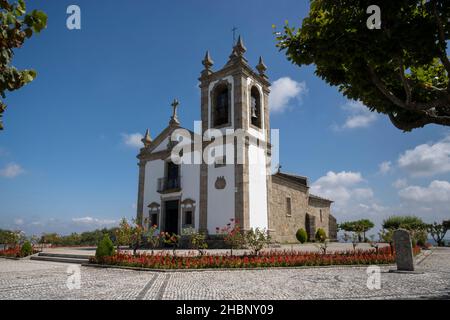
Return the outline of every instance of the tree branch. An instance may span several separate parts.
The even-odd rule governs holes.
[[[439,48],[440,48],[439,53],[440,59],[444,66],[447,72],[447,74],[450,78],[450,62],[447,56],[446,51],[446,44],[445,33],[442,21],[438,13],[436,0],[433,0],[433,9],[436,22],[438,28],[438,32]],[[450,91],[450,81],[447,88],[448,91]]]
[[[390,101],[396,106],[408,111],[416,112],[419,111],[423,111],[432,109],[445,107],[450,105],[450,95],[446,93],[441,96],[441,97],[436,99],[429,102],[406,102],[394,95],[385,85],[377,75],[372,67],[368,63],[367,65],[371,79],[373,83],[386,98]]]
[[[404,71],[404,66],[402,56],[398,57],[399,70],[399,74],[405,91],[406,99],[406,105],[410,104],[411,102],[411,88],[409,85],[408,81],[409,81],[406,77]]]

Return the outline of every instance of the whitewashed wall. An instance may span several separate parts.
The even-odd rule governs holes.
[[[249,220],[250,228],[263,228],[268,229],[267,195],[266,167],[265,162],[265,153],[264,149],[251,144],[249,146]]]
[[[217,168],[213,165],[208,166],[208,195],[207,210],[208,214],[207,221],[207,227],[210,234],[216,234],[216,227],[220,228],[225,226],[229,223],[231,218],[234,218],[235,212],[235,169],[233,164]],[[226,188],[219,190],[215,188],[215,183],[218,176],[223,176],[226,180]]]

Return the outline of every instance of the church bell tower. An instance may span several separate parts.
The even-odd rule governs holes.
[[[202,162],[200,170],[200,231],[208,231],[211,235],[217,227],[223,227],[232,220],[238,222],[242,229],[247,230],[251,228],[268,228],[269,200],[271,185],[270,158],[271,153],[270,140],[269,100],[270,84],[266,75],[266,67],[261,56],[255,70],[249,65],[247,60],[244,56],[246,49],[241,37],[239,37],[225,66],[217,71],[211,70],[214,63],[208,51],[202,63],[204,67],[200,77],[202,136],[208,136],[210,132],[221,133],[225,145],[224,152],[215,152],[213,164]],[[203,140],[204,153],[211,141]],[[242,137],[241,143],[236,141]]]

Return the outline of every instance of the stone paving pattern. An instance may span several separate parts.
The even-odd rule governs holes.
[[[344,267],[284,269],[182,272],[171,272],[161,273],[157,272],[81,267],[81,289],[69,290],[66,285],[68,276],[67,271],[68,264],[27,260],[16,260],[0,259],[0,299],[182,299],[194,300],[199,299],[235,299],[239,300],[250,299],[421,299],[450,299],[450,248],[436,248],[432,252],[428,251],[419,261],[416,270],[424,273],[410,274],[388,273],[392,266],[381,267],[381,290],[369,290],[366,285],[367,276],[365,267]]]

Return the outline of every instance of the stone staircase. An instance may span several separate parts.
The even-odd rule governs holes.
[[[89,257],[91,256],[85,255],[68,254],[58,253],[53,253],[41,252],[37,255],[31,256],[30,259],[31,260],[45,261],[52,262],[68,263],[73,264],[84,264],[89,262]]]

